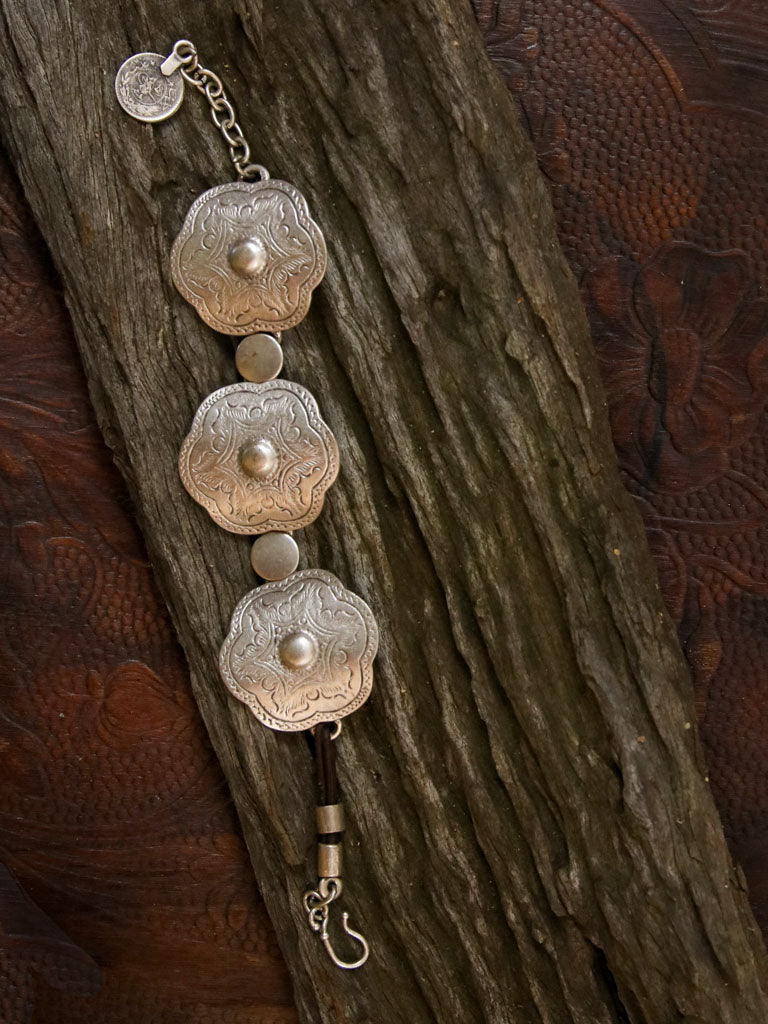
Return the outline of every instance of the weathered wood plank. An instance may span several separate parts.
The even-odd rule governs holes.
[[[576,289],[556,245],[548,196],[508,95],[487,61],[467,6],[454,0],[247,3],[128,2],[108,14],[93,0],[57,4],[5,0],[0,35],[0,95],[6,140],[63,278],[100,421],[133,493],[150,551],[190,664],[195,695],[231,785],[255,869],[295,979],[297,1001],[305,1020],[546,1022],[709,1021],[762,1024],[768,1017],[764,953],[727,852],[695,747],[689,684],[671,625],[664,618],[641,526],[619,483],[586,325]],[[344,464],[323,516],[303,537],[306,564],[328,566],[372,604],[384,634],[374,697],[340,739],[340,766],[351,818],[347,905],[375,947],[371,963],[352,976],[333,970],[306,924],[298,897],[312,878],[312,764],[304,739],[265,731],[223,690],[214,657],[236,599],[252,584],[247,541],[223,534],[184,494],[175,471],[177,448],[202,397],[235,377],[231,345],[204,328],[170,284],[166,253],[190,201],[204,188],[230,177],[226,157],[199,97],[190,94],[176,119],[155,129],[129,122],[113,101],[112,78],[121,59],[140,48],[167,48],[182,33],[195,41],[206,64],[224,72],[259,160],[303,189],[329,240],[329,271],[308,319],[285,340],[287,373],[312,389],[340,441]]]

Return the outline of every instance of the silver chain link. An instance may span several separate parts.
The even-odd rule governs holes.
[[[172,51],[179,64],[179,69],[185,81],[194,87],[204,95],[210,107],[213,122],[221,133],[228,146],[233,163],[241,180],[267,180],[270,174],[262,165],[250,162],[251,151],[248,143],[237,120],[234,108],[218,75],[200,64],[196,48],[190,41],[182,39],[176,42]]]

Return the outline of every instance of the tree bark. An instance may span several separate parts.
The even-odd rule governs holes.
[[[294,978],[297,1004],[306,1021],[651,1022],[763,1024],[768,1017],[764,952],[727,850],[696,747],[690,684],[672,627],[663,610],[641,524],[619,481],[591,346],[576,287],[556,243],[549,200],[512,101],[487,60],[467,5],[459,0],[338,0],[149,5],[133,0],[106,12],[97,1],[4,0],[0,38],[0,97],[6,141],[62,276],[100,422],[131,489],[154,565],[187,656],[195,695],[229,781],[257,876]],[[177,449],[202,398],[236,378],[230,342],[210,332],[172,288],[166,256],[188,206],[197,193],[234,175],[201,98],[190,90],[176,118],[156,128],[131,122],[117,106],[111,85],[118,63],[137,49],[167,50],[180,34],[193,39],[205,64],[223,74],[257,159],[304,191],[329,243],[329,271],[306,320],[285,338],[286,374],[313,390],[340,443],[343,470],[319,521],[303,533],[304,564],[329,568],[371,603],[383,634],[374,695],[337,742],[350,820],[345,899],[353,921],[373,943],[370,964],[351,975],[334,969],[307,925],[300,898],[312,879],[312,763],[305,739],[264,729],[223,689],[215,657],[236,601],[253,585],[246,539],[223,533],[184,493],[176,473]]]

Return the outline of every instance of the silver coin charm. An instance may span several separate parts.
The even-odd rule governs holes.
[[[159,122],[169,117],[177,111],[183,99],[184,89],[184,80],[178,71],[166,77],[159,68],[167,58],[159,54],[144,52],[129,57],[119,68],[115,80],[115,91],[119,103],[128,114],[136,119],[146,122]]]
[[[306,730],[321,722],[340,719],[360,707],[369,695],[373,682],[372,663],[378,647],[378,629],[370,609],[362,599],[346,589],[332,573],[317,569],[298,571],[283,581],[265,584],[246,595],[235,608],[228,636],[221,650],[219,662],[222,679],[235,696],[248,705],[260,722],[278,731]]]
[[[216,523],[230,532],[241,534],[260,534],[276,531],[292,532],[312,522],[321,511],[325,493],[337,476],[339,464],[338,446],[332,433],[321,417],[313,396],[301,386],[291,381],[277,380],[260,383],[243,382],[215,390],[200,406],[180,453],[179,468],[184,485],[193,498],[205,507]]]
[[[297,324],[307,313],[312,291],[324,275],[327,257],[324,239],[317,225],[310,216],[305,198],[291,185],[280,180],[240,181],[211,188],[195,200],[173,245],[171,263],[174,284],[209,326],[223,333],[237,335],[283,331]]]

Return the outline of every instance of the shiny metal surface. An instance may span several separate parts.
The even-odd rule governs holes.
[[[316,808],[316,819],[317,833],[320,835],[339,833],[343,832],[345,828],[345,818],[344,805],[341,803],[326,805],[318,805]]]
[[[318,843],[317,848],[317,871],[318,877],[341,877],[343,873],[343,847],[341,843],[332,844]]]
[[[312,290],[322,279],[326,266],[326,246],[319,228],[309,215],[305,198],[289,183],[271,180],[243,181],[213,187],[194,200],[170,253],[174,284],[209,326],[226,334],[245,335],[265,331],[279,332],[297,324],[308,311]]]
[[[219,664],[223,680],[234,695],[248,705],[259,720],[271,728],[284,731],[296,731],[348,715],[362,705],[370,693],[373,679],[372,664],[378,645],[378,631],[373,615],[363,600],[345,588],[331,573],[316,568],[297,572],[285,580],[264,585],[248,593],[235,609],[227,638],[221,650]],[[283,643],[302,634],[301,651],[293,666],[281,653]]]
[[[286,578],[296,570],[299,562],[300,553],[297,543],[290,534],[281,532],[265,533],[256,539],[251,550],[251,564],[258,576],[267,581],[276,581]]]
[[[262,165],[250,162],[251,150],[237,119],[233,104],[225,90],[221,79],[217,74],[200,63],[196,47],[188,39],[176,40],[171,54],[161,63],[162,74],[171,74],[178,68],[183,79],[201,93],[209,104],[212,119],[228,146],[231,158],[240,179],[247,180],[258,178],[265,181],[270,175]]]
[[[263,271],[268,261],[266,246],[257,238],[247,238],[233,245],[228,254],[227,258],[230,266],[234,272],[245,278],[255,277]]]
[[[244,337],[237,347],[235,358],[238,371],[243,378],[249,381],[259,383],[273,379],[279,375],[283,366],[283,352],[281,344],[274,336],[264,333],[258,333]]]
[[[238,458],[240,466],[244,473],[253,478],[267,477],[274,473],[278,463],[278,458],[276,450],[270,441],[265,439],[244,445],[240,450]]]
[[[342,912],[342,926],[345,933],[359,943],[361,950],[359,957],[352,961],[345,960],[338,956],[330,939],[329,930],[330,906],[341,896],[343,885],[340,877],[320,877],[317,889],[305,892],[303,899],[304,907],[307,913],[310,928],[319,935],[332,962],[341,969],[353,970],[363,966],[369,957],[370,949],[369,944],[363,935],[349,925],[349,913]]]
[[[184,80],[179,72],[166,77],[159,68],[165,59],[161,54],[144,52],[129,57],[118,69],[114,85],[117,99],[123,109],[135,119],[146,122],[159,122],[173,115],[178,109],[183,99],[184,91]]]
[[[278,644],[278,656],[282,665],[289,670],[297,670],[306,668],[314,664],[319,652],[318,642],[314,636],[304,630],[297,630],[284,637]]]
[[[206,398],[198,410],[180,452],[179,470],[186,489],[226,531],[243,534],[261,534],[296,530],[313,521],[321,510],[325,493],[337,476],[339,463],[338,446],[330,430],[321,417],[312,394],[294,382],[280,380],[261,383],[242,382],[219,389]]]

